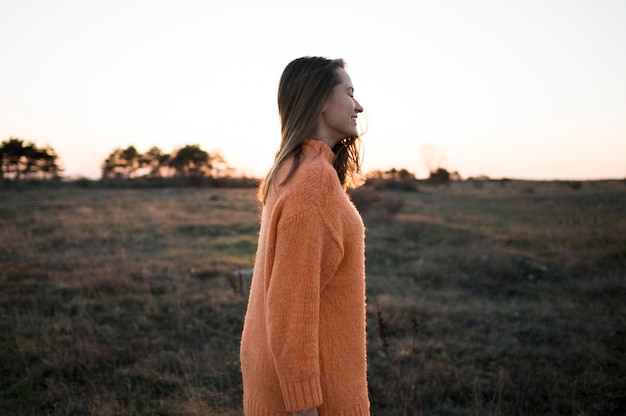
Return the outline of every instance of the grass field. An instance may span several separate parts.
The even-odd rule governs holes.
[[[622,181],[579,182],[465,181],[437,187],[419,186],[417,191],[396,190],[388,186],[366,186],[352,194],[367,225],[368,343],[370,398],[374,415],[626,415],[626,183]],[[246,304],[246,270],[252,267],[259,223],[254,189],[173,188],[169,189],[112,189],[27,186],[0,190],[0,415],[241,415],[241,381],[237,348]]]

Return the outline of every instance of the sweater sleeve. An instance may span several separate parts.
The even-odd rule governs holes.
[[[266,287],[266,313],[268,338],[287,411],[301,410],[321,406],[323,399],[320,376],[319,345],[319,324],[321,276],[328,264],[339,263],[340,251],[324,224],[322,217],[317,209],[311,207],[292,217],[279,221],[276,230],[274,255],[272,261],[271,274]]]

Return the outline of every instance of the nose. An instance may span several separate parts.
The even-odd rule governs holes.
[[[355,109],[356,113],[360,113],[363,112],[363,108],[360,104],[356,99],[354,99],[355,105]]]

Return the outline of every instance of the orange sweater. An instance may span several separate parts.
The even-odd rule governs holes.
[[[326,143],[307,139],[303,147],[302,162],[287,184],[271,188],[263,210],[255,265],[240,349],[244,396],[244,411],[247,416],[265,416],[290,415],[292,411],[317,407],[320,416],[355,416],[370,415],[366,376],[365,291],[364,254],[364,227],[360,216],[342,188],[332,162],[334,155]],[[274,184],[281,183],[292,163],[288,160],[278,172]]]

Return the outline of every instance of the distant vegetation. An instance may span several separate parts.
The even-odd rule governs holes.
[[[159,148],[155,146],[151,148],[145,153],[141,153],[132,145],[126,148],[117,148],[107,157],[102,166],[102,179],[149,177],[150,178],[176,177],[185,178],[196,178],[224,176],[231,170],[220,152],[211,154],[194,144],[185,146],[169,154],[165,153]]]
[[[41,148],[31,142],[25,142],[18,138],[12,137],[0,144],[0,180],[5,179],[19,180],[22,179],[59,179],[61,171],[58,164],[58,157],[54,150],[48,146]]]
[[[167,153],[157,146],[153,146],[145,152],[141,152],[133,145],[123,148],[115,148],[100,165],[101,178],[96,181],[84,178],[67,181],[82,186],[99,186],[127,188],[157,187],[206,186],[226,188],[253,188],[258,186],[259,178],[243,177],[235,175],[236,168],[230,166],[220,152],[209,152],[203,149],[197,144],[189,144]],[[39,182],[58,182],[63,179],[58,153],[50,146],[40,147],[32,142],[27,142],[19,138],[11,137],[0,144],[0,185],[4,183]],[[386,171],[377,170],[367,173],[367,187],[377,191],[390,190],[417,191],[418,185],[431,186],[446,185],[463,179],[458,171],[449,171],[446,167],[445,148],[425,144],[420,150],[423,164],[427,167],[429,174],[427,178],[418,180],[414,173],[404,168],[392,168]],[[375,193],[357,189],[352,194],[357,201],[364,197],[369,205],[375,202]],[[483,186],[484,182],[493,181],[488,175],[465,178],[477,187]],[[582,181],[563,181],[573,189],[581,189]],[[511,178],[493,179],[501,184],[509,183]]]
[[[233,170],[227,163],[224,157],[218,152],[209,153],[196,144],[192,144],[176,149],[170,153],[165,153],[159,147],[154,146],[144,153],[139,152],[133,145],[113,150],[101,164],[101,179],[105,180],[149,178],[172,178],[198,180],[205,178],[228,177]],[[31,142],[26,142],[20,138],[11,137],[0,144],[0,181],[42,180],[61,179],[62,170],[58,163],[59,157],[53,148],[48,146],[42,148]]]
[[[229,166],[222,154],[218,152],[209,152],[203,149],[197,144],[189,144],[167,153],[155,145],[142,153],[133,145],[114,149],[100,165],[102,181],[108,184],[132,184],[136,186],[161,184],[166,185],[189,183],[197,185],[204,184],[216,185],[219,179],[226,184],[239,186],[243,184],[232,180],[232,175],[235,169]],[[3,143],[0,149],[1,166],[0,181],[40,180],[61,179],[62,170],[58,163],[58,156],[52,147],[39,148],[34,143],[11,137]],[[379,187],[409,190],[417,190],[417,181],[415,174],[405,169],[392,169],[385,171],[374,171],[367,174],[371,184]],[[439,185],[454,180],[460,180],[461,176],[456,172],[449,173],[442,165],[445,160],[441,156],[435,164],[433,157],[430,153],[425,163],[430,172],[429,177],[424,181],[428,184]],[[243,185],[253,185],[257,183],[248,178]]]

